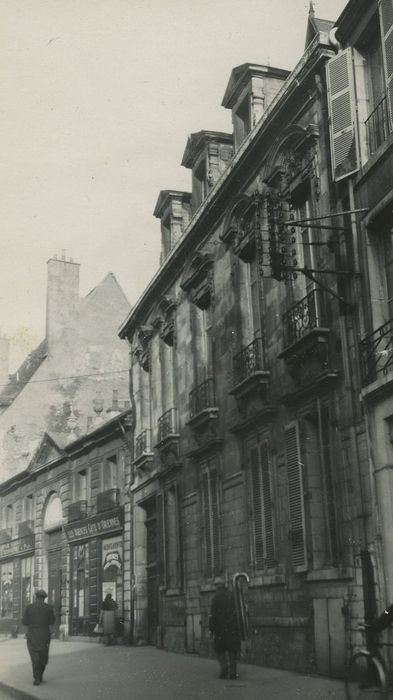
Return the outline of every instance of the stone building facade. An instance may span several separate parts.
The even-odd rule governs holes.
[[[131,409],[121,412],[115,410],[83,436],[60,446],[48,433],[44,437],[28,469],[0,485],[0,503],[6,526],[0,532],[0,634],[22,632],[21,620],[24,608],[32,601],[34,588],[43,587],[48,591],[49,602],[54,606],[57,632],[61,636],[91,636],[98,617],[99,607],[107,592],[111,592],[118,605],[118,636],[124,638],[129,634],[130,626],[129,526],[130,514],[129,500],[125,496],[129,478],[131,438]]]
[[[163,251],[161,268],[121,326],[120,335],[131,345],[131,394],[135,412],[135,447],[131,493],[133,518],[134,639],[173,649],[211,654],[207,617],[216,574],[225,574],[229,583],[236,572],[246,571],[250,579],[247,594],[250,621],[249,662],[341,676],[349,650],[361,641],[355,625],[385,603],[378,554],[380,537],[374,507],[376,496],[370,476],[370,444],[372,425],[365,419],[360,339],[371,322],[370,270],[362,235],[370,178],[386,167],[390,136],[370,162],[370,146],[344,110],[355,108],[355,93],[347,75],[348,59],[337,36],[349,37],[355,25],[365,26],[366,3],[350,2],[337,24],[315,18],[311,5],[304,55],[291,73],[273,67],[245,64],[233,70],[222,104],[232,112],[233,135],[205,130],[189,137],[182,163],[192,171],[192,194],[169,190],[160,193],[155,213],[161,220],[162,237],[172,245]],[[379,477],[379,488],[386,505],[388,468]],[[367,106],[358,89],[359,117],[366,119]],[[385,442],[391,450],[389,419],[385,419]],[[380,3],[380,12],[389,17],[390,0]],[[386,402],[385,388],[376,396]],[[176,223],[171,205],[176,199]],[[168,215],[162,222],[163,201]]]

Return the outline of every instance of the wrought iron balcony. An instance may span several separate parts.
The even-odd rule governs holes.
[[[120,490],[117,488],[111,488],[101,493],[97,494],[97,512],[103,512],[108,510],[112,510],[120,505]]]
[[[283,314],[284,347],[287,348],[303,338],[315,329],[321,328],[321,290],[314,289],[301,300],[290,308],[287,312]]]
[[[376,380],[379,374],[385,375],[391,370],[393,363],[393,319],[391,319],[376,330],[365,337],[360,343],[360,349],[362,365],[362,381],[365,386]]]
[[[145,429],[136,437],[135,442],[135,460],[147,453],[152,453],[151,442],[151,433],[150,429]]]
[[[234,384],[236,385],[243,381],[257,372],[263,370],[263,347],[261,338],[256,338],[233,357]]]
[[[377,150],[386,140],[390,132],[390,124],[388,114],[387,99],[385,94],[373,111],[365,121],[369,148],[369,156],[373,155]]]
[[[216,406],[216,401],[214,381],[213,377],[210,377],[200,384],[191,391],[189,395],[190,399],[190,418],[193,418],[203,411]]]
[[[178,427],[177,408],[171,408],[162,415],[158,420],[158,442],[162,442],[166,438],[178,434]]]

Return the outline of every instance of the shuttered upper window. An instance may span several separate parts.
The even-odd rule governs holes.
[[[353,66],[352,61],[352,49],[348,48],[340,52],[334,57],[328,61],[326,70],[327,74],[328,96],[330,127],[331,152],[333,179],[337,181],[357,171],[359,167],[358,142]]]
[[[381,29],[383,48],[383,55],[387,94],[388,109],[391,129],[393,128],[393,0],[379,0],[379,6]]]
[[[259,443],[255,442],[249,446],[248,453],[249,457],[252,497],[252,519],[253,529],[254,563],[256,569],[264,569],[273,565],[275,561],[274,530],[272,503],[272,496],[270,464],[267,442]]]
[[[289,508],[290,533],[292,556],[292,565],[296,571],[301,571],[307,568],[306,534],[305,525],[304,493],[303,476],[303,467],[300,454],[300,443],[298,423],[293,423],[286,428],[285,433],[285,445],[287,466],[288,484]]]
[[[220,509],[219,484],[217,472],[213,469],[206,469],[202,475],[202,506],[203,528],[204,561],[205,573],[209,578],[219,574],[221,570],[221,548],[220,525]]]

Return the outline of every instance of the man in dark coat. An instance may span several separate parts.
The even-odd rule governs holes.
[[[23,615],[22,624],[28,627],[26,637],[28,650],[31,658],[34,681],[33,685],[41,685],[43,673],[48,662],[49,649],[51,633],[51,627],[55,622],[55,618],[53,608],[44,602],[47,594],[44,590],[38,589],[35,593],[35,602],[27,606]]]
[[[213,598],[210,611],[209,626],[210,631],[214,637],[214,647],[220,666],[220,673],[219,677],[223,679],[227,678],[236,679],[236,663],[238,654],[240,650],[240,636],[234,594],[227,589],[224,578],[219,577],[215,579],[216,591]]]

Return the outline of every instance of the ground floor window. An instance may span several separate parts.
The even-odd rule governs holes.
[[[0,596],[1,614],[1,618],[12,618],[13,606],[13,562],[11,561],[0,565]]]
[[[222,559],[221,554],[221,539],[220,524],[221,514],[219,484],[219,479],[215,464],[213,460],[208,460],[203,464],[201,469],[202,475],[202,516],[204,567],[205,575],[209,578],[216,576],[221,572]]]
[[[122,607],[122,599],[123,595],[122,586],[123,560],[123,555],[122,536],[117,537],[102,539],[102,601],[109,592],[112,596],[112,599],[116,601],[119,611]]]
[[[34,557],[26,557],[21,560],[21,608],[22,614],[25,609],[27,605],[31,603],[33,598],[33,567]]]
[[[72,602],[72,608],[73,618],[83,618],[88,616],[89,610],[89,544],[86,543],[72,547],[72,587],[73,591]]]

